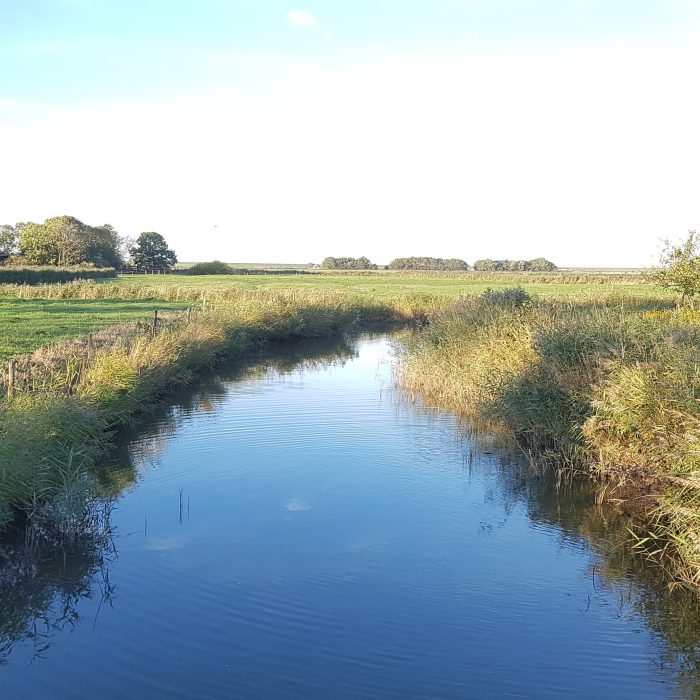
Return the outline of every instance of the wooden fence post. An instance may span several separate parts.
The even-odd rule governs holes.
[[[10,359],[8,367],[8,375],[7,396],[8,400],[14,398],[15,394],[15,388],[16,362]]]
[[[158,323],[158,311],[156,310],[155,309],[154,314],[152,326],[152,335],[155,339],[156,336]]]

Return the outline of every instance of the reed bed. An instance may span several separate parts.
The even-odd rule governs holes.
[[[636,506],[645,526],[641,542],[668,567],[675,579],[700,587],[700,370],[700,312],[675,308],[666,301],[613,296],[599,301],[554,302],[533,300],[520,289],[462,299],[439,314],[428,331],[406,344],[401,358],[401,382],[407,389],[460,412],[502,421],[511,429],[526,452],[539,462],[593,475],[607,496]]]

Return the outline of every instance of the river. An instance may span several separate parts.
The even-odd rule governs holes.
[[[496,431],[475,430],[450,413],[423,407],[417,398],[403,396],[394,388],[392,337],[370,334],[310,342],[271,351],[248,367],[221,371],[182,395],[122,441],[103,477],[105,488],[118,491],[109,514],[109,538],[17,569],[0,605],[0,697],[9,700],[108,698],[634,698],[697,697],[700,614],[695,596],[659,587],[655,570],[629,551],[625,522],[595,505],[595,495],[587,484],[558,487],[551,476],[536,477],[508,439]]]

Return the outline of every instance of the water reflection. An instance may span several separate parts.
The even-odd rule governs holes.
[[[110,606],[117,591],[110,581],[109,567],[117,557],[116,539],[110,521],[111,511],[118,498],[126,491],[135,487],[143,473],[158,465],[161,456],[187,420],[193,416],[215,412],[218,401],[226,396],[232,382],[276,375],[314,371],[344,362],[357,355],[352,337],[338,337],[330,339],[303,340],[296,343],[268,347],[246,362],[232,363],[202,376],[197,386],[183,389],[171,397],[171,401],[139,421],[139,425],[122,433],[104,466],[98,473],[92,496],[85,505],[85,521],[90,524],[70,539],[60,536],[51,544],[45,536],[41,547],[27,547],[23,542],[7,541],[0,545],[0,664],[5,663],[18,647],[26,661],[47,655],[54,636],[85,622],[81,618],[81,601],[98,600],[98,606],[94,619],[87,622],[94,625],[103,605]]]
[[[0,662],[5,664],[16,647],[21,648],[26,662],[43,657],[48,651],[54,636],[73,628],[81,622],[80,602],[98,597],[99,603],[97,613],[103,605],[110,605],[114,592],[109,576],[109,567],[116,555],[110,524],[111,502],[96,499],[86,506],[90,512],[91,526],[69,540],[61,536],[61,544],[28,547],[22,544],[5,543],[0,549]]]
[[[542,472],[521,453],[517,442],[500,423],[463,416],[457,420],[457,437],[466,444],[465,469],[472,470],[487,455],[495,456],[498,464],[497,478],[492,481],[489,497],[503,518],[482,523],[484,532],[488,533],[501,524],[518,505],[525,505],[529,519],[535,526],[543,526],[557,533],[564,547],[585,548],[596,556],[589,570],[592,591],[585,603],[584,612],[596,596],[615,599],[618,606],[610,614],[640,619],[654,635],[655,656],[650,660],[657,675],[672,678],[680,697],[700,698],[700,595],[695,591],[671,585],[667,575],[657,563],[634,550],[632,532],[639,530],[632,517],[610,503],[599,499],[595,485],[588,478],[570,479],[562,473]],[[439,416],[441,410],[438,406],[397,389],[403,405]]]
[[[351,334],[338,337],[300,340],[294,343],[281,343],[268,346],[248,361],[228,364],[199,376],[197,386],[182,389],[172,396],[170,402],[141,420],[136,427],[121,432],[107,466],[100,474],[101,482],[108,491],[115,495],[136,484],[140,476],[147,470],[158,465],[160,458],[188,420],[196,416],[216,414],[217,409],[230,392],[232,383],[269,377],[318,371],[333,365],[343,366],[349,359],[358,356],[355,342]]]

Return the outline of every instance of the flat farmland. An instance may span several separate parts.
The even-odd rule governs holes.
[[[552,276],[550,281],[543,275],[467,275],[418,273],[412,274],[387,272],[371,274],[331,274],[319,273],[288,275],[213,275],[199,276],[177,275],[126,275],[119,278],[118,285],[141,287],[166,287],[201,288],[204,294],[207,288],[215,289],[230,288],[259,289],[264,288],[284,290],[307,289],[345,292],[382,298],[411,294],[440,295],[454,297],[466,294],[479,294],[489,289],[496,290],[520,285],[530,293],[550,298],[599,295],[612,292],[649,297],[667,296],[666,292],[655,286],[634,280],[626,281],[615,275],[566,275]],[[106,280],[104,284],[115,284]]]

